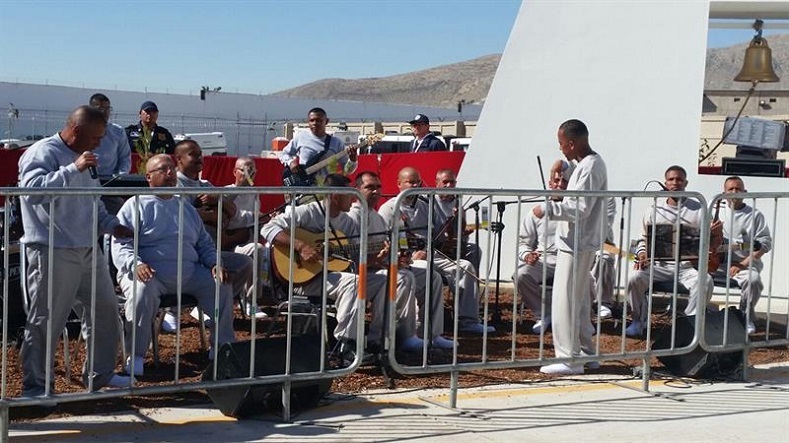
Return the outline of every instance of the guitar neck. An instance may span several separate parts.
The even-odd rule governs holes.
[[[336,159],[338,160],[342,157],[348,155],[348,149],[343,149],[343,150],[330,156],[330,157],[324,159],[306,168],[306,174],[311,175],[319,171],[328,165],[328,164]]]
[[[347,254],[351,256],[346,258],[355,260],[359,256],[361,248],[361,243],[350,243],[342,246],[334,245],[330,245],[329,253],[343,256]],[[385,242],[374,242],[367,245],[368,256],[376,254],[385,246]]]
[[[311,175],[319,171],[328,165],[328,164],[336,159],[339,159],[349,154],[350,150],[360,150],[366,147],[372,143],[374,143],[383,136],[379,134],[376,134],[362,141],[357,145],[344,148],[343,150],[323,159],[311,166],[307,167],[305,171],[307,175]]]

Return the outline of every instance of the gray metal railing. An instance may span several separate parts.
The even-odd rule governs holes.
[[[703,334],[705,321],[704,293],[698,295],[700,306],[694,319],[695,333],[691,342],[683,346],[677,346],[677,303],[680,292],[677,265],[670,295],[670,329],[660,332],[671,336],[670,345],[664,349],[651,349],[653,308],[652,300],[654,275],[651,266],[649,272],[649,289],[646,297],[648,322],[643,346],[634,347],[626,342],[627,309],[622,309],[619,351],[603,352],[600,345],[601,321],[597,323],[593,354],[558,358],[546,351],[544,344],[544,330],[540,335],[537,357],[531,358],[518,358],[516,351],[518,334],[523,334],[515,323],[520,302],[516,285],[514,291],[512,304],[505,307],[513,313],[511,321],[495,326],[504,328],[503,332],[510,335],[508,357],[489,353],[491,338],[486,331],[482,336],[481,352],[476,359],[469,359],[466,351],[462,362],[457,344],[452,350],[451,363],[434,363],[430,356],[432,351],[426,339],[419,364],[405,364],[398,361],[393,348],[389,353],[390,364],[397,371],[405,374],[450,373],[450,407],[456,406],[459,371],[529,367],[558,363],[574,365],[610,360],[641,359],[643,388],[648,391],[650,375],[650,358],[656,357],[680,356],[691,352],[698,346],[717,351],[727,351],[753,347],[783,344],[785,340],[768,339],[764,342],[742,345],[729,342],[718,346],[706,345]],[[438,196],[452,195],[466,203],[462,214],[473,203],[484,202],[490,215],[501,204],[517,203],[515,222],[517,228],[505,230],[502,234],[515,242],[520,235],[520,223],[525,213],[524,203],[539,202],[556,197],[575,199],[591,197],[622,200],[619,210],[625,213],[619,240],[640,237],[640,233],[631,234],[631,226],[640,226],[641,212],[634,217],[634,204],[644,206],[664,201],[668,196],[696,200],[699,204],[699,227],[709,226],[711,221],[710,211],[703,196],[696,192],[622,192],[618,191],[594,192],[500,189],[441,189],[419,188],[403,190],[398,196],[392,224],[391,243],[396,244],[403,228],[399,222],[402,208],[414,208],[413,198],[422,198],[431,203]],[[499,299],[490,291],[495,279],[491,275],[491,267],[494,261],[495,238],[489,229],[482,243],[486,245],[486,270],[478,272],[485,283],[485,291],[480,301],[483,324],[487,327],[493,301]],[[698,230],[696,252],[698,276],[707,276],[710,239],[709,229]],[[632,263],[626,259],[629,247],[619,244],[620,256],[624,254],[626,260],[619,259],[616,283],[619,299],[623,298],[622,289],[627,288]],[[453,335],[457,341],[459,328],[459,288],[456,282],[454,289],[454,314]],[[430,222],[422,235],[426,240],[428,258],[433,255],[435,247],[430,239],[434,239],[435,229]],[[548,286],[544,267],[541,287],[543,313],[549,295],[546,290]],[[674,244],[681,244],[679,222],[676,217],[672,235]],[[654,264],[657,235],[653,235],[649,245],[650,259]],[[786,198],[786,194],[748,194],[755,198]],[[394,340],[395,318],[389,315],[390,340]],[[680,248],[674,247],[674,262],[684,261],[686,257],[680,257]],[[464,223],[459,216],[455,221],[457,233],[462,231]],[[461,241],[458,235],[456,249],[458,255],[452,258],[459,261]],[[502,273],[506,279],[515,272],[509,269]],[[428,220],[432,220],[434,206],[430,204]],[[600,243],[597,253],[602,255],[605,245]],[[510,254],[503,246],[496,254]],[[391,260],[396,260],[396,251],[392,250]],[[649,217],[655,223],[655,209]],[[768,290],[768,306],[773,294]],[[426,338],[428,331],[425,324],[424,332]],[[507,224],[514,223],[511,216]],[[598,293],[597,304],[599,309],[600,301]],[[429,318],[429,313],[425,313],[423,318]],[[608,224],[601,223],[602,230]],[[768,279],[772,280],[772,268]],[[772,226],[777,226],[775,218]]]
[[[358,343],[355,361],[348,367],[330,368],[322,357],[317,371],[293,372],[290,364],[300,350],[292,348],[293,334],[293,312],[289,308],[287,314],[286,351],[284,356],[270,356],[285,361],[284,373],[269,375],[256,375],[255,342],[263,338],[258,334],[256,321],[252,318],[250,336],[252,343],[250,347],[249,372],[243,377],[217,380],[218,354],[212,365],[213,380],[185,383],[179,373],[181,337],[179,320],[176,336],[175,365],[174,376],[170,383],[153,385],[138,382],[132,377],[128,388],[94,390],[91,376],[85,389],[75,392],[57,393],[51,391],[50,384],[60,376],[49,369],[57,344],[52,339],[52,333],[47,334],[45,346],[47,350],[44,394],[36,397],[22,397],[18,391],[11,392],[8,385],[9,377],[14,372],[21,374],[21,367],[9,367],[10,350],[8,325],[9,301],[12,297],[27,297],[22,292],[15,294],[5,277],[13,273],[9,258],[16,248],[9,240],[10,197],[45,196],[50,197],[50,210],[56,199],[65,201],[71,196],[92,196],[92,208],[73,208],[74,211],[92,211],[94,222],[92,228],[93,248],[93,269],[90,281],[90,306],[85,307],[91,318],[95,320],[97,291],[96,280],[96,263],[99,252],[98,208],[100,195],[131,197],[139,205],[139,198],[144,195],[167,196],[194,196],[206,194],[222,197],[233,197],[241,195],[284,195],[292,197],[310,194],[322,199],[331,194],[343,194],[361,198],[359,191],[351,188],[272,188],[244,187],[221,188],[86,188],[60,189],[8,188],[0,189],[0,194],[5,200],[3,219],[3,283],[2,388],[0,394],[0,435],[7,438],[9,408],[121,397],[129,395],[160,394],[267,384],[282,384],[283,416],[287,421],[290,416],[290,396],[293,383],[330,379],[356,371],[361,361],[363,342]],[[367,208],[363,208],[363,215],[358,236],[360,244],[358,262],[361,268],[366,267]],[[358,317],[356,334],[363,335],[366,288],[360,284],[355,303]],[[178,233],[172,232],[178,239],[178,244],[183,246],[184,205],[190,204],[179,197]],[[182,284],[182,246],[174,254],[178,254],[178,311],[180,315]],[[253,266],[252,293],[257,295],[259,259],[257,248],[252,257]],[[326,272],[321,276],[323,283],[321,322],[326,323]],[[215,277],[214,311],[211,316],[218,324],[219,279]],[[52,216],[49,228],[49,257],[53,252],[56,220]],[[253,232],[260,232],[260,203],[256,199]],[[223,198],[218,199],[217,239],[221,235]],[[89,356],[93,356],[95,349],[95,334],[102,331],[94,331],[86,345]],[[325,356],[327,352],[324,334],[320,334],[314,340],[320,340],[320,355]],[[134,244],[135,268],[138,258],[139,232],[135,232]],[[58,283],[49,278],[48,303],[50,313],[52,305],[52,285]],[[288,303],[294,302],[294,285],[290,283],[286,294]],[[295,226],[295,222],[291,226],[291,257],[294,252]],[[216,333],[212,345],[217,353],[221,344]],[[93,357],[87,360],[88,373],[93,373]],[[221,266],[221,248],[217,245],[217,264]],[[324,243],[328,244],[330,229],[324,231]],[[295,213],[294,198],[286,209]],[[52,317],[47,316],[48,331],[52,331]],[[139,226],[139,211],[135,211],[135,226]],[[49,275],[57,264],[49,260]],[[326,247],[322,258],[327,262],[329,251]],[[327,209],[324,222],[329,226],[329,213]],[[131,313],[131,323],[135,324],[135,314]],[[133,272],[135,288],[138,277]]]

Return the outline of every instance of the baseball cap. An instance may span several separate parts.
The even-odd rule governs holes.
[[[140,108],[140,111],[153,111],[158,112],[158,108],[156,104],[152,101],[146,101],[144,102],[143,102]]]
[[[410,124],[415,124],[420,123],[429,124],[429,119],[426,115],[422,114],[416,114],[413,119],[408,122]]]

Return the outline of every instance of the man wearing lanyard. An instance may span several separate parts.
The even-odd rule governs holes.
[[[430,125],[429,118],[423,114],[417,114],[414,119],[408,122],[410,125],[415,138],[412,142],[411,147],[411,152],[414,153],[418,152],[441,151],[446,151],[447,149],[443,142],[430,132]]]

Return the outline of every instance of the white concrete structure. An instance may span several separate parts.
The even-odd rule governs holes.
[[[665,168],[673,164],[683,165],[689,172],[689,190],[701,191],[708,199],[721,191],[723,176],[699,176],[697,167],[707,35],[709,18],[767,19],[789,19],[789,1],[658,0],[536,0],[523,2],[481,115],[474,142],[459,176],[459,187],[542,189],[536,159],[538,154],[546,166],[560,156],[556,135],[558,125],[567,119],[579,118],[589,125],[591,146],[607,161],[610,190],[642,190],[648,180],[662,179]],[[789,282],[784,271],[789,268],[789,242],[783,230],[779,230],[773,252],[767,258],[775,261],[774,295],[787,295]],[[789,179],[745,177],[749,191],[789,191]],[[502,276],[509,275],[514,267],[514,253],[504,249]],[[778,208],[779,226],[789,221],[789,204]],[[509,211],[507,225],[514,226],[514,211]],[[767,208],[761,208],[771,221],[773,212]],[[514,243],[514,229],[505,243]],[[512,128],[519,128],[519,134],[513,135]],[[633,223],[634,234],[639,228]]]

